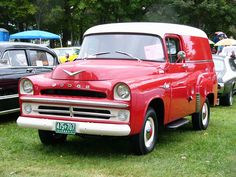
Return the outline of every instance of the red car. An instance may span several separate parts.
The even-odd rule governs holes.
[[[41,142],[45,144],[61,143],[65,141],[67,134],[81,134],[115,136],[130,136],[134,140],[134,144],[139,154],[146,154],[153,150],[157,141],[159,128],[162,126],[172,128],[176,128],[190,122],[183,117],[191,115],[194,130],[204,130],[208,127],[210,116],[210,105],[215,105],[217,101],[217,80],[208,39],[206,35],[202,30],[182,25],[158,23],[119,23],[101,25],[90,28],[85,33],[78,60],[74,62],[59,65],[50,73],[26,77],[19,82],[21,114],[17,121],[19,126],[38,129]]]

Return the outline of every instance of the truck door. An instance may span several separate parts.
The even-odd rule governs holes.
[[[181,41],[180,37],[176,35],[167,35],[165,39],[166,47],[168,58],[169,64],[168,62],[167,72],[169,76],[170,91],[171,93],[170,94],[171,98],[170,99],[169,118],[168,122],[169,122],[187,115],[186,108],[187,105],[188,107],[188,88],[187,90],[188,82],[187,84],[189,74],[188,71],[186,63],[183,61],[178,60],[177,53],[182,50]]]

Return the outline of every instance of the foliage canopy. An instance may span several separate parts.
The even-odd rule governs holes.
[[[71,40],[73,45],[77,42],[81,43],[83,34],[86,29],[92,26],[99,24],[116,22],[139,21],[143,21],[166,22],[184,24],[200,28],[210,35],[217,31],[223,31],[230,36],[236,36],[236,26],[235,22],[236,16],[236,0],[124,0],[70,0],[1,0],[0,5],[0,27],[5,28],[10,31],[10,33],[32,29],[46,30],[61,35],[63,40],[63,45],[67,46],[67,41]]]

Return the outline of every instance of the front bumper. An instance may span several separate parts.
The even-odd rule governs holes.
[[[69,121],[63,121],[61,122],[75,123],[76,125],[76,133],[80,134],[97,135],[116,136],[125,136],[129,135],[131,130],[129,125],[120,124],[98,123],[81,122]],[[36,118],[32,118],[20,116],[17,120],[17,123],[20,127],[33,128],[42,130],[55,131],[56,124],[57,120],[45,119]]]

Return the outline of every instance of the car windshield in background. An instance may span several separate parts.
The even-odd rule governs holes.
[[[220,72],[225,70],[225,64],[223,60],[224,59],[214,59],[213,62],[214,60],[215,70],[216,72]]]
[[[79,58],[82,59],[94,58],[117,59],[126,59],[141,60],[145,60],[164,61],[164,54],[162,44],[160,39],[156,36],[147,35],[129,34],[107,34],[101,35],[90,35],[85,37],[80,51]]]
[[[69,49],[54,49],[55,53],[59,56],[65,56],[67,54],[71,54],[69,55],[73,54],[73,50]]]
[[[67,54],[72,55],[74,54],[78,55],[80,51],[80,49],[78,48],[55,48],[54,50],[56,54],[60,57],[61,56],[65,56]]]

